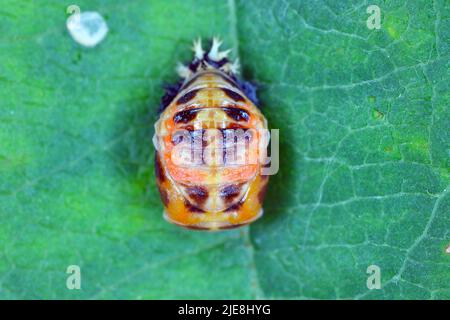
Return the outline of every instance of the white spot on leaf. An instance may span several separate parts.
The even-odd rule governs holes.
[[[74,40],[78,43],[86,47],[94,47],[104,39],[107,34],[108,30],[107,24],[104,19],[99,13],[95,12],[86,11],[81,13],[76,13],[70,16],[67,20],[66,24],[69,32]]]

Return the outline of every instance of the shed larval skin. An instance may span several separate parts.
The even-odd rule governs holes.
[[[155,134],[153,141],[156,149],[155,158],[155,173],[158,187],[164,207],[164,218],[170,222],[186,228],[201,230],[231,229],[245,225],[261,217],[263,213],[262,205],[269,177],[261,174],[261,169],[265,164],[261,160],[266,153],[269,138],[266,119],[255,104],[250,99],[243,90],[243,82],[236,77],[238,62],[231,63],[227,57],[228,52],[219,52],[220,40],[213,39],[210,49],[204,53],[200,40],[194,42],[195,57],[189,66],[179,65],[178,72],[183,79],[179,84],[171,87],[163,100],[163,109],[159,119],[155,125]],[[239,139],[232,134],[241,134]],[[249,83],[245,83],[248,92]]]

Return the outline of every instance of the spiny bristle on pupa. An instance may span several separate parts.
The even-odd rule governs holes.
[[[215,36],[208,51],[205,51],[202,46],[202,42],[200,38],[194,40],[192,49],[194,52],[194,60],[187,66],[183,64],[179,63],[176,69],[180,77],[186,79],[193,75],[195,73],[202,69],[204,70],[211,69],[218,69],[229,74],[237,74],[239,71],[239,62],[237,58],[233,63],[228,58],[228,56],[231,51],[231,49],[220,51],[220,47],[223,42]]]
[[[231,50],[220,51],[220,47],[222,43],[217,37],[214,37],[211,42],[209,49],[205,51],[203,48],[201,37],[193,41],[192,51],[194,52],[194,59],[187,65],[180,63],[177,64],[176,71],[181,78],[177,83],[164,85],[165,93],[161,99],[161,104],[159,108],[159,112],[162,112],[172,101],[183,87],[183,84],[188,82],[191,77],[196,73],[203,70],[213,69],[217,69],[227,74],[254,104],[258,106],[258,100],[256,94],[256,87],[251,83],[240,78],[239,75],[240,64],[238,58],[234,62],[229,60],[228,56]]]
[[[205,52],[202,47],[202,45],[201,38],[197,38],[199,39],[194,40],[192,50],[193,50],[195,54],[195,58],[200,60],[201,59],[203,58]]]

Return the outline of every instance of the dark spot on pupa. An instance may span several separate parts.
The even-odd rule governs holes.
[[[241,193],[241,185],[236,184],[232,184],[226,186],[220,190],[220,197],[226,202],[230,202],[235,198]]]
[[[174,115],[173,120],[176,123],[174,124],[182,123],[186,123],[190,122],[195,119],[195,118],[200,110],[201,109],[187,109],[189,110],[184,110],[179,112]]]
[[[258,199],[261,204],[263,203],[267,189],[268,185],[268,183],[265,183],[262,187],[258,194]]]
[[[205,202],[206,201],[208,197],[208,193],[207,189],[201,186],[193,186],[189,187],[186,187],[186,190],[189,196],[190,197],[196,201],[196,202],[201,204]]]
[[[193,131],[195,131],[194,128],[194,127],[193,125],[188,125],[181,128],[184,130],[186,130],[190,132],[191,135]]]
[[[248,112],[243,109],[234,107],[224,107],[223,110],[227,115],[229,117],[236,121],[244,121],[248,122],[250,117]]]
[[[223,211],[226,212],[236,211],[239,210],[241,208],[244,202],[242,201],[239,202],[231,206],[225,210]]]
[[[167,191],[159,187],[158,187],[159,189],[161,201],[162,201],[165,207],[167,207],[169,203],[169,199]]]
[[[194,90],[189,91],[179,98],[176,103],[178,104],[178,105],[187,103],[188,102],[193,99],[196,95],[198,91],[198,89],[194,89]]]
[[[197,69],[199,65],[202,61],[203,60],[197,60],[197,59],[193,61],[189,64],[189,69],[193,72],[195,72]]]
[[[246,223],[242,224],[227,225],[219,227],[219,229],[224,230],[233,229],[241,227],[246,225]]]
[[[207,55],[206,53],[204,56],[204,60],[210,65],[217,69],[219,69],[224,65],[230,61],[226,58],[222,58],[222,59],[218,61],[214,60],[209,57],[209,51]]]
[[[194,230],[203,231],[207,230],[211,230],[211,228],[199,226],[189,225],[179,225],[187,229]]]
[[[158,111],[161,113],[172,101],[177,95],[180,89],[182,83],[181,82],[177,82],[177,83],[164,86],[165,92],[165,93],[161,99],[161,103]]]
[[[171,140],[172,144],[175,146],[182,142],[185,138],[183,132],[176,132],[172,135]]]
[[[158,151],[155,154],[155,175],[159,182],[161,183],[165,181],[165,177],[164,170],[162,167],[162,166]]]
[[[221,88],[221,89],[226,95],[227,96],[237,102],[244,102],[245,100],[245,98],[240,94],[232,90],[225,88]]]
[[[257,97],[257,89],[256,85],[248,81],[245,81],[240,79],[236,79],[236,82],[240,88],[241,88],[243,93],[257,106],[259,107],[259,101]]]
[[[193,213],[205,213],[205,211],[199,208],[194,206],[187,201],[184,202],[186,209],[187,207],[187,210]]]

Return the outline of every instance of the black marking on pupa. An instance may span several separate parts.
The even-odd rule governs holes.
[[[205,53],[204,57],[203,59],[210,65],[217,69],[219,69],[227,63],[230,61],[226,58],[222,58],[220,61],[216,61],[214,60],[209,58],[208,54]]]
[[[244,94],[259,108],[259,100],[257,96],[257,86],[251,82],[236,78],[236,82],[239,86]]]
[[[161,113],[172,101],[177,95],[182,85],[182,81],[180,81],[174,84],[164,84],[165,94],[162,96],[160,106],[158,112]]]
[[[195,59],[189,64],[189,69],[193,72],[195,72],[197,69],[199,65],[203,60],[198,60],[197,58],[193,58]],[[206,56],[206,53],[205,54]]]

